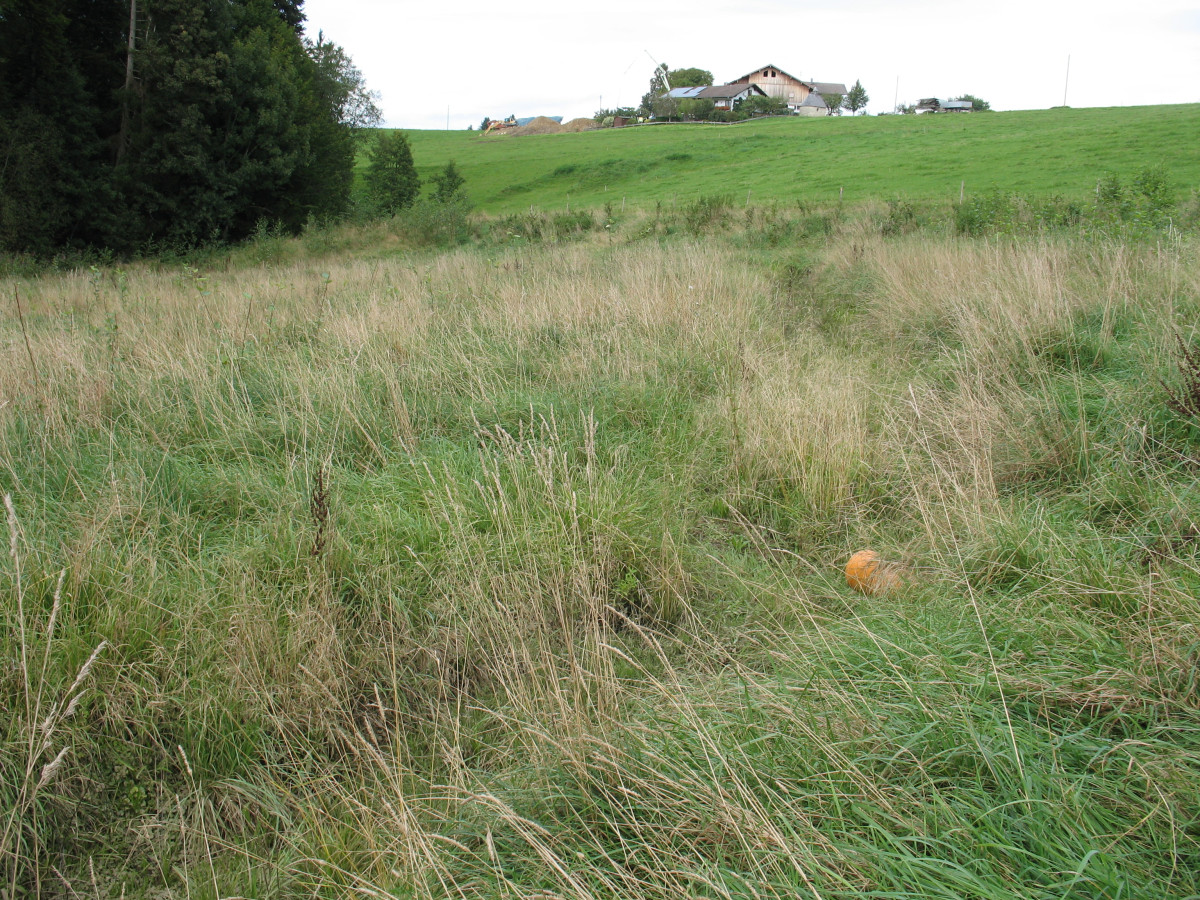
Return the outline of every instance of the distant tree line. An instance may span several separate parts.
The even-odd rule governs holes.
[[[307,221],[341,215],[349,206],[357,130],[379,123],[380,113],[359,72],[341,46],[304,33],[303,0],[0,0],[0,249],[49,254],[68,248],[100,247],[126,253],[244,238],[264,221],[295,231]]]

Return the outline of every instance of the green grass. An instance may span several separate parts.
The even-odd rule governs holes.
[[[1195,236],[1155,222],[1094,233],[1091,224],[973,238],[954,234],[948,216],[880,205],[738,209],[712,200],[644,214],[560,213],[474,221],[462,246],[411,250],[408,219],[259,240],[201,268],[144,265],[4,280],[0,293],[20,292],[23,313],[0,321],[0,493],[10,498],[0,536],[0,879],[10,896],[548,898],[1180,898],[1200,894],[1200,422],[1181,397],[1200,394],[1179,346],[1195,346],[1200,294]],[[901,569],[901,587],[882,597],[855,593],[842,577],[847,556],[869,546]]]
[[[740,204],[750,192],[752,202],[830,202],[843,190],[846,201],[898,197],[927,201],[957,200],[962,185],[969,194],[998,188],[1039,197],[1087,195],[1106,172],[1131,173],[1162,164],[1177,191],[1200,185],[1200,161],[1193,149],[1194,135],[1200,131],[1200,105],[1175,106],[1010,112],[965,115],[772,119],[730,126],[670,125],[544,136],[485,136],[472,132],[410,131],[417,169],[426,180],[452,158],[462,171],[470,197],[486,212],[500,213],[571,206],[598,207],[606,203],[650,209],[657,203],[681,204],[702,195],[730,195]]]

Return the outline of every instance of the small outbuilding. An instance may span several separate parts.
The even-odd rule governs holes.
[[[815,92],[811,92],[794,110],[796,114],[802,116],[822,116],[829,115],[829,108],[821,93]]]

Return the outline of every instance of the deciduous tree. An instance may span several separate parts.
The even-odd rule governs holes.
[[[667,77],[672,87],[712,85],[714,81],[711,71],[695,68],[682,68],[668,71]]]
[[[866,107],[869,101],[869,96],[861,84],[861,80],[856,80],[854,85],[847,94],[843,102],[844,107],[855,114]]]
[[[672,117],[679,111],[674,104],[668,104],[665,108],[661,103],[659,109],[655,110],[655,101],[675,87],[713,85],[713,77],[710,71],[697,68],[683,68],[670,70],[664,62],[655,67],[650,80],[649,91],[643,97],[639,110],[646,114],[653,114],[659,117]]]

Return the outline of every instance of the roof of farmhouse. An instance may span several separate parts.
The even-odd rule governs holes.
[[[668,92],[667,96],[677,99],[730,99],[748,91],[764,95],[766,94],[758,85],[742,83],[710,86],[706,85],[674,88]]]
[[[748,80],[768,71],[774,71],[779,75],[784,76],[798,82],[807,83],[803,79],[796,77],[776,66],[769,64],[758,68],[733,80],[735,81]]]
[[[814,91],[821,94],[847,94],[847,88],[843,83],[820,82],[796,77],[776,66],[769,64],[758,68],[733,80],[736,82],[753,79],[762,73],[770,71],[807,86]]]
[[[707,87],[694,96],[705,99],[726,99],[735,97],[749,90],[758,92],[760,94],[766,94],[761,88],[752,84],[727,84]]]

